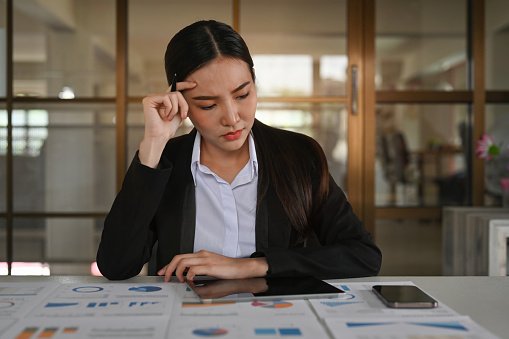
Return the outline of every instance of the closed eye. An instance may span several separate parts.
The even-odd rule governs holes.
[[[217,105],[213,104],[209,106],[200,106],[201,109],[206,110],[210,110],[212,109]]]
[[[238,96],[237,99],[244,99],[249,96],[250,92],[247,92],[246,94]]]

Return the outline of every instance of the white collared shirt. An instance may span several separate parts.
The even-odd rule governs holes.
[[[243,169],[237,175],[231,184],[219,177],[208,168],[200,163],[200,154],[201,136],[198,131],[194,142],[191,165],[191,170],[195,185],[196,207],[196,223],[194,243],[194,252],[205,250],[234,258],[248,257],[256,251],[255,240],[255,229],[258,175],[258,166],[256,152],[252,132],[248,137],[250,159]]]

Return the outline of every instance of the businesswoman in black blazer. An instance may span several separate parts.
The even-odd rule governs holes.
[[[173,273],[183,282],[185,274],[190,281],[197,275],[207,275],[219,278],[233,278],[295,276],[313,276],[321,278],[343,278],[377,275],[381,264],[381,253],[353,211],[344,194],[329,174],[325,155],[316,141],[304,135],[269,127],[255,119],[257,99],[253,61],[244,40],[228,25],[214,21],[199,21],[178,32],[169,43],[165,56],[165,69],[170,87],[166,93],[150,95],[143,99],[145,126],[144,137],[124,179],[123,185],[106,219],[97,256],[97,263],[102,274],[109,279],[125,279],[135,276],[154,254],[158,275],[164,275],[167,282]],[[183,119],[189,117],[195,128],[187,135],[174,137]],[[156,241],[158,250],[152,253]]]

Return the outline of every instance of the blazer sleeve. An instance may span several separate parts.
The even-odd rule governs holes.
[[[136,155],[129,168],[124,179],[122,187],[115,200],[109,213],[106,217],[97,255],[98,268],[105,277],[111,280],[125,279],[138,275],[144,264],[149,261],[153,245],[157,239],[151,223],[158,208],[172,170],[172,164],[163,156],[157,169],[150,168],[141,164],[137,155]]]
[[[252,257],[266,256],[269,266],[268,277],[291,276],[314,276],[322,279],[364,277],[377,275],[381,266],[381,251],[372,241],[371,235],[366,231],[363,224],[354,213],[351,206],[341,188],[334,181],[329,175],[329,193],[326,201],[314,210],[313,223],[313,229],[320,244],[307,247],[269,248],[254,253]]]

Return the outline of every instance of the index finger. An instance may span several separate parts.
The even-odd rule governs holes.
[[[180,82],[176,83],[176,88],[178,91],[182,91],[188,89],[194,88],[196,86],[196,82],[192,82],[184,81],[182,82]],[[171,86],[164,92],[166,93],[170,93],[172,92],[172,88]]]
[[[181,254],[173,257],[169,264],[164,268],[166,268],[165,275],[165,282],[169,281],[170,280],[173,273],[177,268],[181,260],[189,256],[192,256],[192,254]],[[184,282],[184,277],[183,275],[179,276],[176,274],[177,277],[180,282]]]

